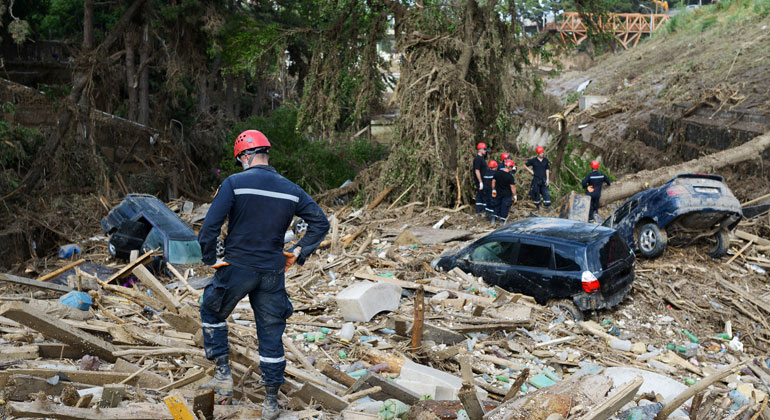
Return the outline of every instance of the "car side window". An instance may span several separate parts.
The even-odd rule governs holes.
[[[634,200],[626,203],[616,212],[616,215],[613,221],[613,226],[618,224],[632,211],[636,208],[638,204],[638,200]]]
[[[470,260],[474,262],[478,262],[502,264],[510,264],[513,262],[513,258],[516,242],[496,241],[491,241],[480,245],[473,250],[470,255]]]
[[[550,268],[551,253],[552,253],[550,246],[546,246],[535,244],[521,243],[518,255],[517,263],[516,265],[529,267],[546,268]]]
[[[556,270],[561,271],[580,271],[580,266],[575,260],[574,253],[567,252],[557,249],[554,250],[555,262],[555,266]]]

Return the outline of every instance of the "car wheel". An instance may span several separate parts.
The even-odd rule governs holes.
[[[646,223],[638,230],[637,239],[637,245],[640,252],[645,258],[656,258],[662,254],[667,244],[667,235],[665,231],[660,230],[655,223]]]
[[[556,312],[562,312],[566,319],[571,319],[576,322],[583,321],[584,317],[582,312],[574,303],[574,302],[568,299],[560,299],[558,300],[552,300],[547,303],[547,307],[551,308],[555,308]]]
[[[719,258],[727,255],[728,250],[730,241],[729,232],[725,229],[720,229],[714,236],[715,244],[715,248],[709,255],[714,258]]]
[[[296,236],[298,237],[306,231],[308,226],[304,219],[298,217],[298,218],[295,219],[293,226],[293,230]]]

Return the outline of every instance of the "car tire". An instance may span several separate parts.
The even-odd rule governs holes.
[[[574,302],[568,299],[560,299],[558,300],[552,300],[548,302],[546,306],[549,308],[556,307],[556,309],[562,311],[567,318],[571,319],[576,322],[579,322],[584,320],[583,312],[574,304]]]
[[[730,236],[729,232],[725,229],[720,229],[714,236],[715,241],[716,243],[715,248],[709,255],[713,258],[720,258],[726,255],[728,251],[730,242]]]
[[[658,228],[658,226],[654,223],[646,223],[639,228],[637,232],[637,247],[641,255],[647,258],[655,258],[660,256],[666,248],[667,242],[667,235],[665,231]]]

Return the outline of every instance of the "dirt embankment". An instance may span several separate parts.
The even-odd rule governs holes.
[[[575,109],[570,119],[570,131],[587,143],[587,150],[607,163],[617,175],[645,169],[655,169],[739,145],[770,129],[770,16],[763,11],[764,1],[726,3],[680,13],[651,39],[620,53],[600,57],[593,68],[583,71],[568,71],[548,81],[547,92],[560,98],[568,106],[579,97],[575,93],[581,84],[590,80],[582,94],[606,97],[606,102],[588,110]],[[767,190],[770,185],[764,166],[770,155],[766,153],[756,161],[726,168],[721,174],[725,176],[736,194],[742,201],[755,197],[758,191]]]

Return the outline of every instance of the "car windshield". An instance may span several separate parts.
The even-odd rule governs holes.
[[[157,228],[152,228],[150,232],[147,236],[143,245],[143,250],[160,250],[164,252],[164,256],[167,261],[173,264],[194,264],[200,262],[202,257],[200,247],[197,241],[192,240],[188,241],[181,241],[169,240],[167,249],[164,244],[165,239],[162,233]]]

